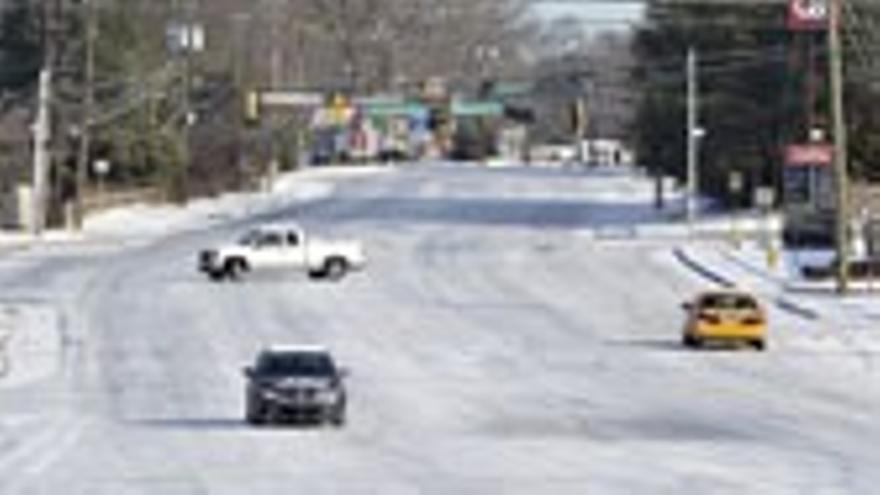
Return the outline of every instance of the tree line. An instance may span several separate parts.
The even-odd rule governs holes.
[[[263,172],[257,169],[279,150],[272,147],[282,130],[248,127],[242,120],[242,103],[248,91],[276,88],[369,93],[408,91],[425,79],[440,75],[451,84],[478,87],[483,77],[516,73],[526,65],[526,46],[535,27],[527,14],[526,0],[161,0],[89,0],[97,33],[94,44],[95,79],[87,85],[84,69],[88,15],[86,3],[72,0],[5,0],[0,8],[0,105],[35,98],[35,82],[49,43],[55,43],[58,95],[53,101],[58,183],[71,183],[78,127],[87,120],[93,123],[92,158],[108,158],[115,164],[110,179],[128,184],[159,184],[171,196],[212,193],[238,185]],[[194,22],[205,30],[205,49],[188,58],[168,50],[168,26]],[[91,86],[96,100],[92,115],[84,116],[83,94]],[[182,132],[190,118],[180,112],[185,97],[190,99],[195,119],[188,133]],[[52,12],[57,16],[54,38],[44,29]],[[190,91],[184,95],[184,77],[189,79]]]

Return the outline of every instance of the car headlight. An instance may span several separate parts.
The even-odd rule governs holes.
[[[325,404],[329,403],[333,403],[337,401],[339,397],[339,392],[335,389],[326,389],[318,392],[316,397],[317,401]]]
[[[267,387],[261,389],[261,394],[264,398],[272,400],[278,400],[282,398],[282,394],[276,390],[272,388]]]

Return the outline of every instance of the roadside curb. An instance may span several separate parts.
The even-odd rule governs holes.
[[[673,251],[675,258],[687,268],[712,282],[726,288],[732,288],[736,286],[734,282],[715,271],[702,264],[686,253],[684,249],[676,247]]]

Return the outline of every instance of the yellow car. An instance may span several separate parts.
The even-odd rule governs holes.
[[[766,345],[767,325],[766,311],[757,299],[749,293],[729,290],[708,292],[699,295],[691,302],[683,304],[683,309],[688,313],[683,334],[683,344],[688,347],[700,347],[707,341],[726,342],[745,342],[760,350],[764,350]]]

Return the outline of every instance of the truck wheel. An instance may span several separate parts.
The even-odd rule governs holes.
[[[328,260],[327,259],[323,272],[326,278],[333,281],[341,280],[346,274],[348,270],[348,264],[346,260],[341,258],[332,258]]]
[[[225,271],[223,270],[212,270],[208,272],[209,279],[214,282],[221,282],[224,280],[225,276]]]
[[[766,342],[762,339],[757,339],[751,342],[751,343],[754,348],[758,351],[764,351],[766,348]]]
[[[246,263],[240,259],[233,259],[226,262],[224,269],[225,275],[231,280],[240,280],[242,274],[246,271],[247,267]]]

